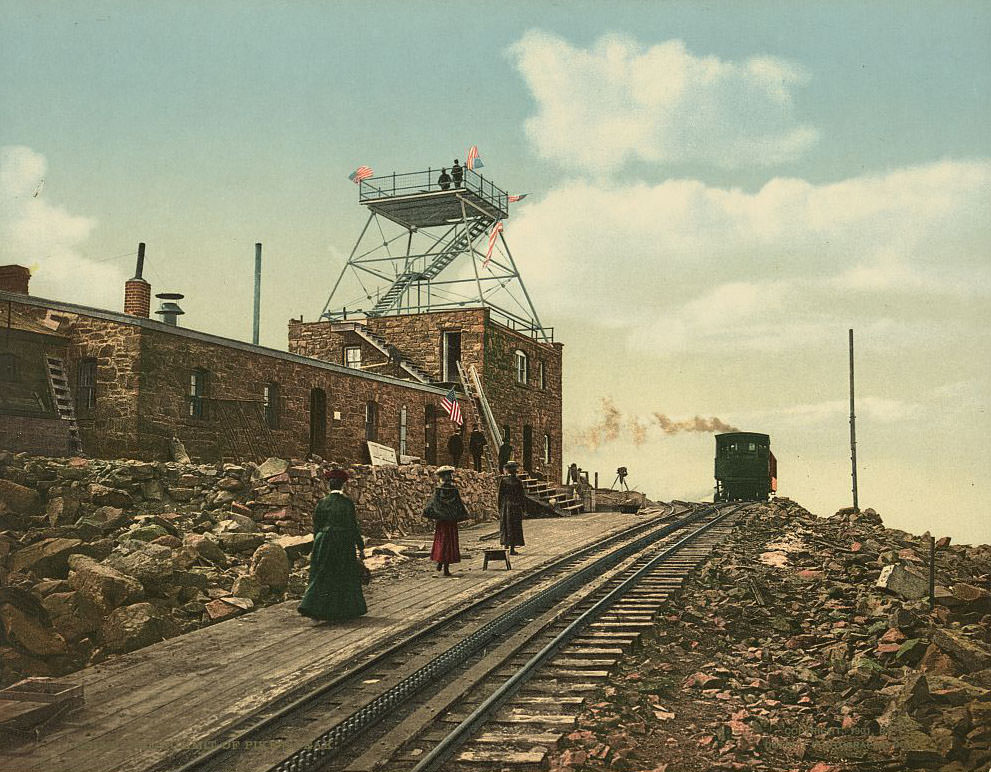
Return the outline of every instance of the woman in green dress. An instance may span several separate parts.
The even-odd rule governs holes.
[[[362,565],[360,561],[364,559],[364,543],[356,520],[354,503],[342,491],[347,475],[344,470],[334,469],[326,473],[330,491],[317,505],[314,515],[315,534],[310,564],[309,585],[298,609],[300,614],[314,619],[329,621],[355,618],[365,614],[367,609],[362,590]]]

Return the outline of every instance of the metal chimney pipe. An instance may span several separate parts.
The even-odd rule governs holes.
[[[138,251],[136,268],[136,272],[133,279],[143,279],[143,269],[145,254],[145,243],[141,242],[138,246]]]
[[[260,312],[261,272],[262,250],[262,243],[255,243],[255,265],[254,288],[253,327],[253,332],[252,341],[256,346],[259,342]]]

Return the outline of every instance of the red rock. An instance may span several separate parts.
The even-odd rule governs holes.
[[[850,549],[851,552],[860,552],[863,547],[862,543],[856,541],[851,544]]]
[[[802,579],[809,580],[816,580],[821,579],[823,575],[821,571],[817,570],[810,569],[806,569],[798,572],[798,577]]]
[[[896,654],[900,648],[900,644],[889,644],[883,643],[877,645],[876,652],[880,655],[892,655]]]
[[[898,643],[899,645],[906,640],[906,636],[901,631],[896,628],[891,628],[884,633],[879,640],[880,643]]]

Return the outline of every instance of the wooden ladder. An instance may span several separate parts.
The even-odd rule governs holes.
[[[69,429],[71,453],[81,453],[82,447],[74,405],[63,360],[61,358],[45,355],[46,369],[50,389],[53,399],[53,403],[59,419],[67,422]]]
[[[479,393],[480,389],[476,388],[459,360],[457,366],[460,381],[466,397],[466,402],[469,408],[471,418],[476,425],[483,428],[487,437],[487,446],[483,455],[483,465],[487,471],[495,473],[499,471],[494,460],[494,454],[498,453],[499,444],[493,445],[494,438],[488,421],[482,412],[482,397]]]

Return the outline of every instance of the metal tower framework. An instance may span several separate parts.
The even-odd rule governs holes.
[[[496,320],[541,340],[550,340],[550,333],[542,326],[499,224],[508,217],[509,195],[472,170],[465,169],[462,183],[441,185],[437,180],[438,170],[425,171],[369,178],[360,182],[359,201],[370,213],[322,311],[322,318],[336,320],[352,317],[376,317],[484,306],[492,310]],[[347,276],[354,280],[360,293],[347,301],[338,297]],[[496,236],[490,259],[486,257],[493,232]]]

